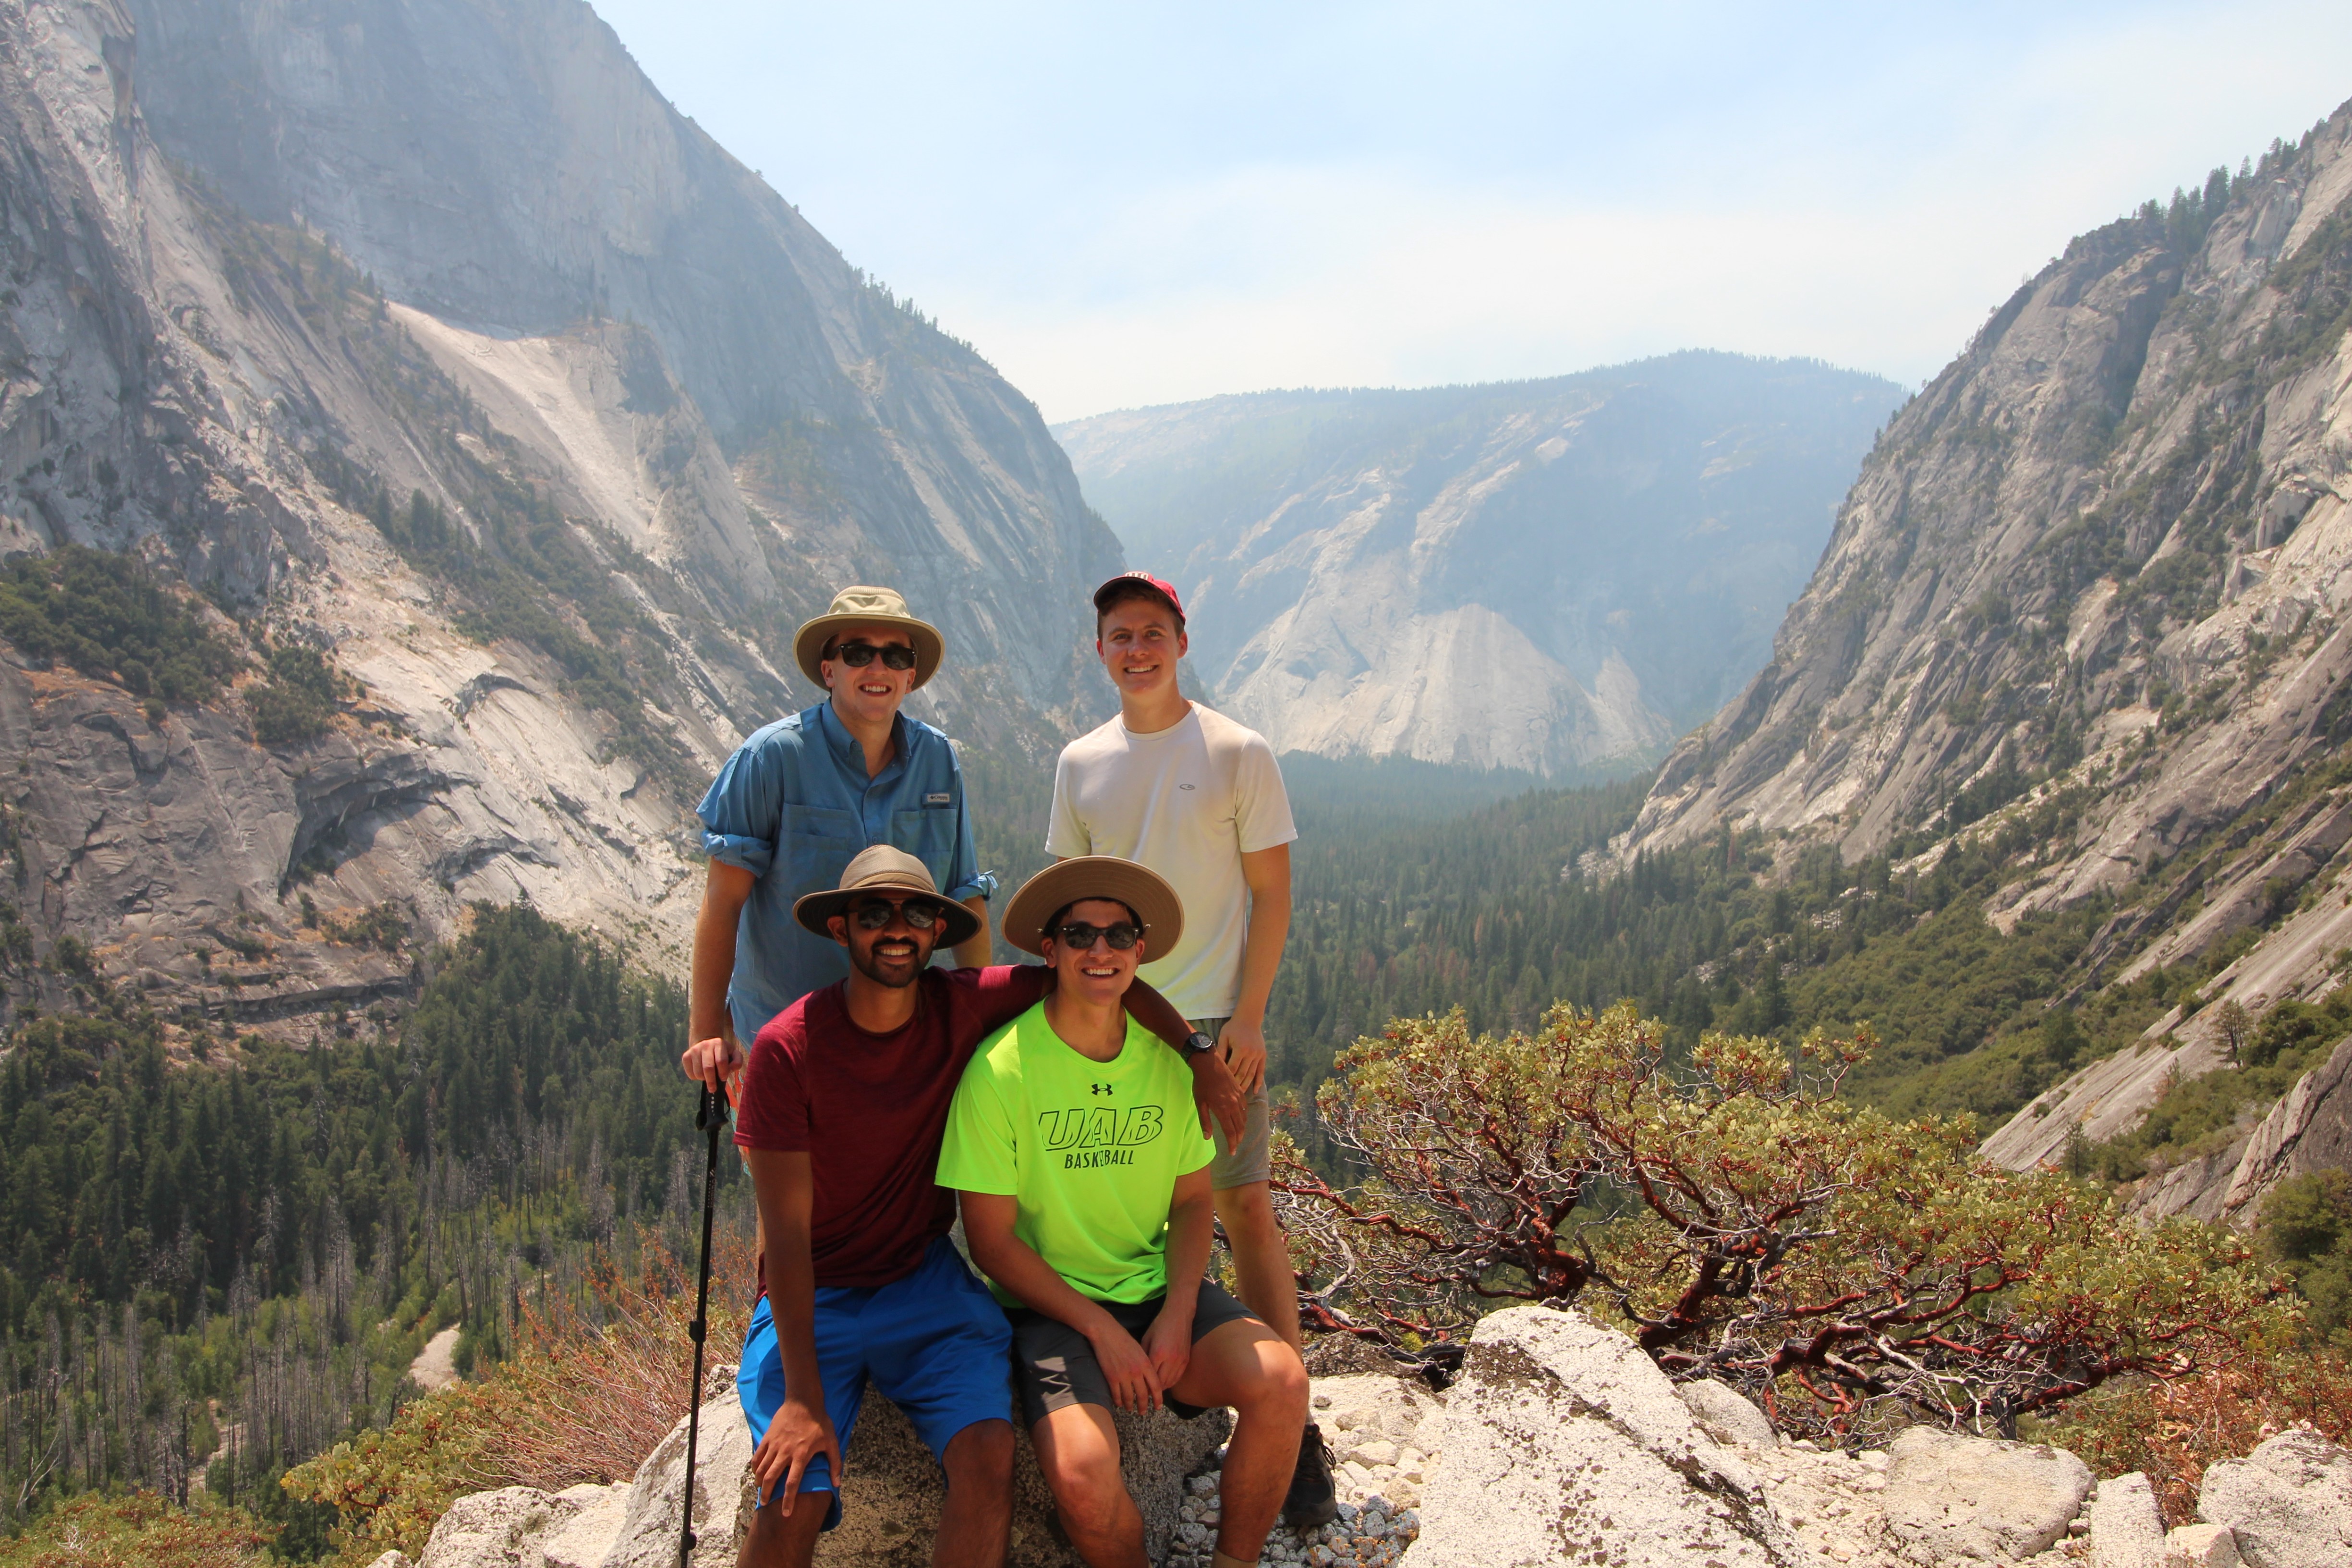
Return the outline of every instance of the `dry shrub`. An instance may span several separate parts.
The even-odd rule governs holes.
[[[2311,1427],[2336,1443],[2352,1443],[2352,1363],[2341,1351],[2287,1352],[2263,1361],[2248,1357],[2192,1377],[2168,1382],[2134,1380],[2083,1401],[2046,1430],[2050,1439],[2077,1452],[2104,1477],[2138,1470],[2148,1476],[2168,1526],[2194,1521],[2199,1490],[2207,1466],[2222,1459],[2242,1457],[2268,1438],[2298,1426]]]
[[[512,1395],[506,1421],[488,1441],[488,1458],[514,1483],[554,1490],[583,1482],[604,1483],[628,1478],[683,1414],[694,1349],[688,1332],[696,1298],[693,1264],[649,1240],[640,1275],[634,1282],[607,1275],[598,1280],[593,1300],[595,1315],[568,1305],[525,1311],[526,1351],[498,1375]],[[754,1247],[749,1234],[715,1235],[706,1370],[739,1360],[755,1272]]]
[[[387,1427],[362,1435],[289,1472],[281,1483],[291,1495],[338,1510],[337,1562],[356,1568],[391,1549],[418,1556],[435,1523],[456,1498],[478,1490],[521,1484],[553,1490],[584,1481],[607,1482],[628,1478],[684,1413],[693,1351],[688,1330],[694,1308],[695,1268],[649,1230],[640,1240],[640,1268],[633,1279],[609,1270],[593,1277],[584,1303],[541,1309],[524,1305],[516,1334],[525,1348],[516,1358],[406,1405]],[[736,1361],[748,1319],[756,1270],[751,1236],[730,1231],[715,1235],[704,1397],[712,1392],[709,1370]]]

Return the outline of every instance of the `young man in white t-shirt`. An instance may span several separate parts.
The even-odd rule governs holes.
[[[1292,910],[1288,844],[1297,837],[1278,765],[1261,735],[1181,695],[1176,676],[1188,643],[1181,604],[1172,585],[1144,572],[1129,572],[1097,589],[1097,652],[1120,697],[1120,716],[1069,743],[1059,756],[1046,848],[1058,858],[1104,854],[1140,862],[1174,885],[1186,914],[1181,940],[1139,972],[1199,1028],[1215,1037],[1237,1083],[1250,1098],[1248,1129],[1237,1143],[1221,1137],[1210,1174],[1216,1214],[1231,1244],[1243,1301],[1295,1349],[1302,1349],[1295,1274],[1269,1199],[1264,1018]],[[1306,1528],[1337,1517],[1328,1454],[1310,1423],[1283,1511],[1285,1522]]]

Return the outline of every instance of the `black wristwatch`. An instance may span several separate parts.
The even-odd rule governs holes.
[[[1202,1031],[1195,1030],[1188,1036],[1181,1048],[1188,1059],[1194,1059],[1210,1054],[1217,1050],[1217,1041],[1213,1036]]]

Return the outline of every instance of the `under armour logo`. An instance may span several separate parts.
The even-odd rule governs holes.
[[[1094,1095],[1102,1096],[1109,1095],[1113,1092],[1112,1084],[1097,1082],[1090,1085],[1091,1091]]]
[[[1195,788],[1194,784],[1188,783],[1179,784],[1180,790],[1190,791]]]

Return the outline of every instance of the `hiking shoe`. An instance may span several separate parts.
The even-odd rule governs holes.
[[[1282,1509],[1282,1522],[1295,1530],[1314,1529],[1332,1521],[1339,1513],[1331,1466],[1332,1457],[1316,1424],[1309,1422],[1303,1430],[1298,1458]]]

